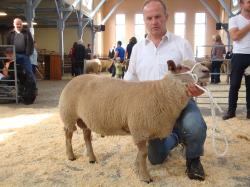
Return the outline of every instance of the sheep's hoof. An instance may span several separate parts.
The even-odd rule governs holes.
[[[93,164],[97,162],[95,161],[89,161],[89,163]]]
[[[71,158],[67,158],[71,161],[73,161],[77,159],[74,157],[69,157]]]
[[[151,179],[143,181],[146,182],[148,184],[154,181]]]

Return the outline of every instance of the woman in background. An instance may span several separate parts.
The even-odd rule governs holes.
[[[223,55],[226,54],[226,50],[224,44],[222,42],[220,35],[216,35],[213,37],[214,43],[211,53],[212,66],[211,69],[211,83],[213,84],[217,84],[222,81],[220,81],[220,72],[221,66],[223,62],[224,58]]]

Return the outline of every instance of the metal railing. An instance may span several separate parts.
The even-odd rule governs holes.
[[[196,61],[202,63],[209,68],[211,68],[212,62],[212,60],[217,61],[215,60],[222,61],[223,61],[222,66],[223,67],[224,65],[224,71],[219,73],[210,73],[210,75],[216,75],[220,74],[221,76],[221,83],[217,84],[208,84],[207,86],[212,93],[213,96],[217,103],[221,105],[228,105],[228,98],[230,77],[231,67],[231,59],[226,59],[225,56],[221,59],[212,59],[211,56],[211,51],[213,47],[216,47],[216,45],[204,45],[200,46],[196,46],[196,54],[195,52]],[[244,105],[246,104],[244,91],[245,93],[245,88],[244,81],[242,81],[242,85],[240,90],[239,91],[238,101],[238,105]],[[206,95],[202,95],[202,96],[196,98],[197,103],[200,105],[205,105],[209,106],[210,102],[209,103],[209,99]],[[224,45],[224,48],[225,46],[227,52],[232,50],[232,45]],[[219,48],[222,45],[218,45]]]
[[[12,45],[0,45],[0,64],[1,62],[3,67],[4,67],[7,60],[8,61],[12,61],[13,65],[10,65],[9,69],[8,67],[8,74],[12,74],[12,76],[8,76],[0,79],[0,100],[7,100],[5,101],[11,100],[15,100],[17,104],[18,102],[18,90],[17,73],[16,58],[15,51],[15,47]],[[10,56],[6,56],[7,52],[11,53],[12,55]],[[0,71],[2,73],[4,68],[2,68]]]

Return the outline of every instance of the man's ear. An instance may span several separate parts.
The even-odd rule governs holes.
[[[176,71],[176,66],[173,60],[168,60],[167,62],[168,66],[168,70],[174,72],[172,71]]]

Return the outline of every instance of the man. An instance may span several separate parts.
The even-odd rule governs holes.
[[[122,48],[122,43],[123,42],[119,41],[117,43],[117,48],[115,50],[114,58],[115,60],[118,56],[120,58],[121,62],[123,62],[125,58],[125,51],[123,47]]]
[[[240,0],[239,2],[240,4],[241,12],[238,16],[232,17],[229,21],[229,32],[231,37],[233,41],[233,55],[231,61],[230,87],[229,94],[229,104],[227,113],[223,116],[223,120],[226,120],[235,117],[236,110],[237,106],[238,94],[244,72],[250,64],[250,0]],[[247,115],[247,119],[250,119],[250,76],[245,76],[246,94]]]
[[[162,0],[146,0],[144,3],[143,10],[144,20],[148,35],[145,39],[137,43],[134,47],[131,55],[129,68],[124,78],[126,80],[137,80],[141,81],[162,79],[167,72],[168,69],[166,61],[173,60],[179,67],[183,60],[190,60],[194,61],[194,56],[191,47],[187,41],[168,32],[166,28],[166,24],[168,17],[166,7]],[[149,161],[153,164],[159,164],[163,163],[171,149],[175,147],[179,143],[183,143],[186,147],[186,158],[187,174],[190,179],[201,180],[205,180],[205,174],[200,161],[200,156],[203,155],[203,148],[206,136],[206,125],[198,108],[193,100],[190,100],[188,104],[177,121],[172,134],[162,140],[158,139],[150,140],[148,147],[148,155]],[[186,92],[190,96],[196,96],[200,95],[204,92],[195,86],[195,85],[191,84],[187,86]]]
[[[10,45],[15,45],[16,57],[17,65],[18,63],[22,65],[23,65],[24,69],[34,77],[32,70],[32,67],[29,56],[33,53],[34,47],[33,39],[31,34],[30,31],[23,28],[23,23],[21,19],[19,18],[15,18],[13,22],[14,29],[11,31],[9,33],[7,37],[7,44]]]
[[[89,44],[87,45],[86,54],[86,59],[89,60],[91,59],[91,56],[92,52],[90,47],[92,46]]]
[[[79,40],[76,46],[75,53],[75,75],[77,76],[84,73],[84,60],[86,55],[85,52],[85,46],[83,45],[83,41],[81,40]]]
[[[37,90],[35,77],[32,71],[32,66],[30,60],[30,55],[33,53],[34,49],[34,44],[32,36],[29,30],[24,29],[22,20],[18,18],[15,18],[13,22],[14,28],[12,31],[10,31],[7,37],[7,44],[9,45],[13,45],[15,46],[16,56],[16,64],[19,64],[25,71],[25,73],[23,73],[19,74],[18,79],[19,77],[19,89],[20,101],[21,101],[25,104],[32,104],[34,101],[37,95]]]

